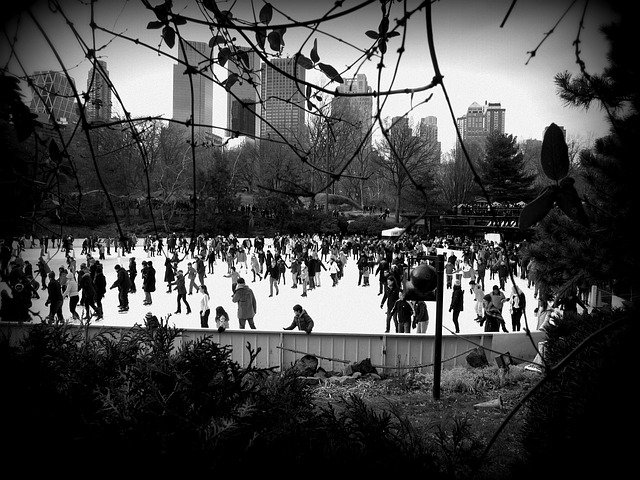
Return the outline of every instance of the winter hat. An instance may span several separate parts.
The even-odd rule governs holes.
[[[147,312],[145,316],[145,319],[150,320],[153,316],[152,312]]]

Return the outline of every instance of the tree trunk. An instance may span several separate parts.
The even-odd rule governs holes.
[[[395,213],[395,223],[399,223],[400,219],[400,215],[401,197],[401,188],[399,184],[396,192]]]

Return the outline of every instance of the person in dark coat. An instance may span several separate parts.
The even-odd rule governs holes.
[[[49,272],[48,276],[49,282],[47,286],[48,296],[44,306],[50,306],[50,312],[48,318],[50,322],[53,322],[55,316],[57,318],[56,323],[64,323],[64,319],[62,311],[63,299],[62,289],[58,280],[56,280],[54,272]]]
[[[358,286],[360,286],[362,282],[363,274],[363,270],[366,265],[368,265],[368,260],[367,255],[363,253],[364,254],[361,254],[357,262],[358,272]]]
[[[94,283],[95,290],[96,294],[95,301],[100,313],[98,319],[98,320],[102,318],[103,313],[102,300],[106,294],[107,287],[106,282],[106,278],[103,272],[103,266],[99,263],[96,268],[96,271],[93,283]]]
[[[177,309],[175,314],[181,314],[181,300],[183,301],[187,309],[187,314],[191,314],[191,309],[189,304],[186,298],[187,292],[185,278],[182,270],[178,270],[176,277],[175,282],[171,282],[176,286],[177,296]]]
[[[154,292],[156,288],[156,280],[155,276],[156,272],[151,261],[143,262],[144,267],[142,270],[143,291],[145,292],[145,299],[143,303],[145,305],[151,305],[152,303],[151,292]]]
[[[396,325],[396,333],[411,333],[411,322],[414,311],[411,305],[404,297],[404,293],[401,292],[393,307],[392,314],[397,318]]]
[[[316,269],[319,267],[314,260],[313,256],[309,256],[306,261],[307,267],[309,286],[309,290],[313,290],[315,287],[315,281]]]
[[[307,312],[303,309],[301,305],[297,304],[293,306],[294,317],[292,322],[290,326],[282,328],[285,330],[292,330],[297,327],[298,330],[306,332],[308,334],[310,334],[314,326],[314,322]]]
[[[270,293],[269,297],[272,297],[274,288],[275,286],[276,295],[280,294],[279,293],[278,283],[280,276],[280,270],[275,260],[272,259],[268,265],[266,274],[269,276],[269,281]]]
[[[135,257],[131,257],[129,263],[129,267],[130,289],[130,293],[136,293],[135,279],[137,276],[137,266],[136,262]]]
[[[96,291],[93,279],[86,266],[81,269],[81,275],[79,275],[78,284],[78,288],[82,293],[82,297],[81,301],[86,311],[86,319],[90,319],[90,308],[92,308],[98,320],[102,318],[102,312],[101,308],[98,308],[95,301],[96,297]]]
[[[48,275],[51,271],[51,270],[46,261],[40,256],[37,263],[37,270],[41,277],[42,282],[42,290],[47,290],[47,281]]]
[[[122,313],[127,312],[129,308],[128,301],[128,294],[130,286],[129,281],[128,273],[124,268],[119,265],[115,265],[115,269],[117,273],[117,277],[116,281],[112,284],[111,289],[118,288],[119,296],[119,312]]]
[[[461,311],[463,311],[463,292],[461,286],[460,281],[456,280],[453,288],[450,307],[449,308],[449,312],[453,312],[452,318],[455,328],[455,333],[460,333],[458,317]]]
[[[392,317],[393,319],[396,333],[398,333],[399,325],[398,327],[397,312],[394,312],[394,307],[396,302],[399,298],[400,291],[400,287],[397,283],[392,275],[389,275],[386,280],[387,283],[383,297],[381,301],[380,308],[383,308],[385,301],[387,302],[386,325],[385,333],[389,333],[390,329],[390,323]]]
[[[526,306],[526,300],[524,292],[518,287],[515,284],[512,289],[511,297],[509,299],[511,311],[512,325],[512,331],[516,332],[521,330],[521,319],[524,310]]]
[[[232,297],[232,301],[238,304],[238,317],[240,329],[244,329],[247,322],[251,329],[256,329],[254,321],[254,318],[257,313],[257,303],[253,291],[246,285],[245,281],[241,276],[238,280],[237,287]]]
[[[374,273],[374,277],[376,274],[379,278],[379,291],[378,295],[382,295],[386,288],[386,279],[389,269],[389,263],[385,260],[381,260],[378,265]]]
[[[165,269],[164,280],[167,284],[168,289],[167,293],[172,293],[172,284],[175,279],[175,272],[172,261],[169,257],[166,256],[164,266],[165,264]]]

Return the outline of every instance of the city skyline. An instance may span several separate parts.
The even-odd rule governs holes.
[[[511,2],[491,2],[482,8],[474,2],[441,1],[433,4],[434,34],[441,69],[456,118],[460,117],[474,101],[500,102],[509,112],[505,132],[517,136],[519,141],[542,138],[544,128],[552,123],[565,125],[568,137],[579,136],[592,139],[608,133],[608,125],[603,113],[597,107],[586,111],[567,107],[557,94],[553,76],[565,70],[578,74],[573,43],[575,39],[580,11],[574,10],[545,42],[527,66],[528,53],[544,38],[544,34],[562,14],[566,6],[556,2],[518,3],[503,28],[499,26]],[[102,34],[101,44],[111,43],[99,53],[109,65],[110,77],[124,101],[126,110],[134,116],[161,116],[172,119],[171,75],[175,61],[127,41]],[[325,28],[341,38],[343,48],[333,49],[327,36],[317,35],[306,41],[293,30],[285,34],[286,46],[283,56],[290,55],[303,44],[302,51],[308,57],[313,41],[317,39],[319,57],[342,72],[346,64],[347,42],[363,45],[364,31],[376,27],[379,20],[379,8],[370,8],[355,17],[334,22]],[[429,116],[437,117],[442,151],[447,152],[455,147],[455,128],[441,91],[434,89],[432,98],[415,109],[415,103],[425,100],[425,96],[397,95],[388,99],[382,111],[383,119],[407,114],[414,122]],[[153,14],[136,4],[114,2],[107,5],[96,4],[97,14],[109,27],[154,46],[158,45],[161,31],[145,29],[146,23],[154,19]],[[590,72],[599,73],[606,64],[607,45],[598,27],[614,18],[602,2],[595,2],[586,17],[581,35],[581,56]],[[412,30],[407,33],[407,46],[402,67],[394,86],[399,89],[415,87],[428,82],[433,75],[423,34]],[[19,27],[30,42],[18,43],[15,48],[29,74],[37,70],[61,70],[37,31],[30,29],[26,18]],[[74,79],[86,78],[91,62],[74,52],[73,41],[62,25],[57,24],[45,4],[43,8],[34,8],[35,13],[54,33],[55,46],[65,52],[65,61]],[[215,127],[227,128],[227,91],[214,85],[212,122]],[[361,68],[374,92],[388,87],[394,58],[389,57],[382,81],[378,82],[375,61]],[[327,5],[299,6],[292,2],[276,3],[298,18],[315,18],[328,10]],[[335,82],[329,83],[321,71],[307,70],[307,79],[331,90],[339,86]],[[207,42],[211,33],[196,29],[183,32],[184,38]],[[2,61],[9,61],[8,45],[2,44]],[[162,45],[161,50],[177,57],[179,48],[170,49]],[[399,39],[389,45],[389,54],[400,46]],[[122,115],[122,107],[114,101],[113,112]],[[383,102],[382,98],[373,98],[374,108]],[[78,29],[89,22],[77,19]],[[227,136],[226,132],[214,128],[217,134]],[[227,78],[227,71],[217,78]],[[352,2],[345,2],[346,7],[354,6]],[[343,73],[344,78],[356,76]],[[22,92],[30,96],[26,87]]]

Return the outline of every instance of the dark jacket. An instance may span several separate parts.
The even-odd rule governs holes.
[[[130,287],[130,282],[129,277],[127,272],[123,267],[118,270],[117,278],[111,287],[112,288],[117,287],[120,291],[124,290],[127,291]]]
[[[268,267],[267,272],[272,278],[276,280],[280,278],[280,270],[277,263],[274,262]]]
[[[96,291],[94,283],[90,274],[88,273],[82,275],[79,279],[78,286],[82,293],[84,299],[94,299],[96,295]]]
[[[428,321],[429,320],[427,307],[424,301],[420,300],[415,303],[414,317],[413,322],[413,328],[417,328],[417,323],[424,321]]]
[[[449,311],[455,310],[459,311],[463,311],[463,293],[462,289],[460,285],[454,285],[453,288],[451,302],[449,309]]]
[[[199,275],[205,273],[205,266],[204,262],[201,258],[197,258],[196,261],[196,271]]]
[[[167,257],[165,260],[165,270],[164,281],[167,282],[173,282],[175,279],[175,272],[171,260]]]
[[[381,308],[382,308],[386,300],[387,302],[388,311],[392,309],[399,297],[400,289],[396,282],[394,281],[392,286],[386,285],[383,297],[380,304]]]
[[[156,288],[156,280],[155,275],[156,271],[151,264],[143,269],[142,273],[143,279],[143,291],[148,292],[154,292]]]
[[[413,310],[411,306],[407,300],[402,299],[398,299],[395,303],[393,308],[392,313],[397,313],[397,318],[399,323],[411,323],[411,318],[413,314]]]
[[[325,270],[326,271],[327,269],[323,262],[318,258],[314,258],[313,261],[315,265],[315,271],[316,273],[320,272],[320,270],[321,268]]]
[[[129,264],[129,272],[130,278],[135,278],[137,275],[137,265],[135,261],[135,260],[132,259]]]
[[[106,293],[106,278],[103,273],[97,272],[94,281],[94,285],[97,298],[103,298]]]
[[[316,273],[318,268],[313,258],[309,258],[306,263],[307,263],[307,266],[309,277],[313,277]]]
[[[292,330],[297,327],[300,331],[304,331],[308,334],[310,334],[314,326],[314,322],[304,308],[301,313],[298,314],[296,313],[290,326],[283,329],[286,330]]]
[[[239,283],[232,297],[232,301],[238,304],[238,319],[246,319],[253,318],[257,312],[256,300],[252,290],[244,283]]]
[[[180,274],[179,273],[176,277],[175,282],[172,282],[176,287],[178,294],[186,294],[187,292],[185,283],[185,279],[184,275]]]
[[[50,279],[50,280],[47,286],[48,295],[47,304],[52,304],[63,301],[63,298],[61,286],[58,280],[54,279]]]

